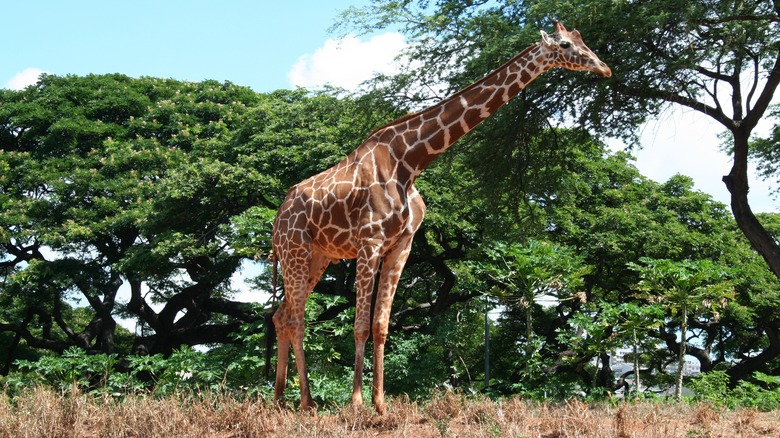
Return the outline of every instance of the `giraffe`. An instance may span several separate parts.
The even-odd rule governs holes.
[[[310,393],[303,345],[305,302],[328,265],[342,259],[356,259],[356,312],[354,324],[355,354],[352,405],[362,405],[362,381],[365,347],[371,333],[373,342],[373,374],[372,403],[379,414],[385,414],[383,377],[384,373],[384,347],[387,337],[392,301],[415,234],[422,222],[426,207],[414,184],[415,180],[426,167],[456,141],[488,117],[542,73],[554,67],[593,72],[605,77],[611,77],[611,69],[586,46],[577,30],[567,31],[562,24],[555,22],[556,32],[550,35],[541,30],[541,41],[529,47],[505,64],[456,94],[424,110],[404,116],[377,129],[360,145],[338,164],[293,186],[279,208],[273,227],[273,263],[280,262],[284,285],[284,297],[273,318],[277,336],[278,353],[275,384],[275,402],[280,399],[285,389],[290,346],[295,356],[300,385],[302,410],[315,408]],[[371,321],[371,304],[377,273],[379,274],[373,321]]]

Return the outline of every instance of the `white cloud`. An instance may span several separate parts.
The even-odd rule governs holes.
[[[309,88],[320,88],[325,85],[329,85],[355,91],[361,83],[371,78],[377,73],[391,74],[398,73],[400,66],[396,58],[402,49],[407,47],[402,34],[391,32],[371,37],[368,41],[363,41],[356,37],[349,36],[339,40],[327,39],[325,43],[312,54],[302,55],[287,75],[291,85]]]
[[[37,68],[31,67],[20,72],[15,75],[6,83],[5,88],[18,91],[23,89],[30,85],[36,84],[40,75],[47,72]]]
[[[718,148],[722,141],[716,136],[723,131],[723,127],[710,118],[695,111],[673,108],[666,113],[658,120],[649,121],[642,129],[640,139],[642,149],[633,153],[636,157],[636,166],[642,175],[662,183],[677,173],[692,177],[696,189],[709,194],[716,200],[725,204],[730,205],[730,195],[721,177],[731,172],[732,158]],[[754,212],[766,212],[777,211],[777,203],[771,195],[771,184],[758,178],[753,172],[749,181],[750,186],[749,201]],[[622,144],[610,144],[613,149],[622,149]]]

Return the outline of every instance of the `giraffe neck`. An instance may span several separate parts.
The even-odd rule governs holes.
[[[386,126],[387,130],[377,130],[377,134],[387,135],[388,142],[393,150],[395,156],[402,157],[399,164],[409,172],[411,182],[437,157],[459,139],[497,111],[503,105],[541,74],[553,66],[546,55],[544,47],[538,43],[529,47],[508,62],[458,93],[428,108],[397,120]]]

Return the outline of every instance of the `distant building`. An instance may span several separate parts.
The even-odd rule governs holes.
[[[633,353],[633,349],[629,347],[618,347],[610,357],[610,367],[615,375],[621,375],[626,372],[632,370],[633,366],[633,362],[629,356]],[[694,376],[700,374],[701,370],[699,361],[690,356],[686,356],[683,373],[686,376]],[[674,363],[669,365],[666,369],[667,372],[671,373],[675,372],[678,364]]]

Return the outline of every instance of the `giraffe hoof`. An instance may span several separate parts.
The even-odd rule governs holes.
[[[309,413],[313,415],[315,415],[317,410],[317,407],[311,398],[302,400],[300,407],[300,411]]]

